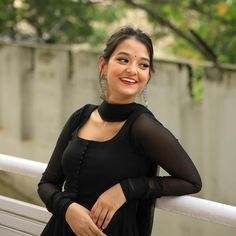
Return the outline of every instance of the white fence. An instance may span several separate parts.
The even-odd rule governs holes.
[[[39,236],[42,231],[46,223],[49,219],[51,215],[45,208],[35,205],[21,201],[6,197],[0,195],[0,236],[33,236],[31,235]]]
[[[236,228],[236,207],[220,203],[189,196],[182,196],[178,197],[164,197],[157,199],[155,207],[168,211],[196,218],[214,223],[225,225],[231,227]],[[0,231],[8,229],[12,234],[7,234],[10,235],[37,235],[51,214],[46,212],[45,208],[15,200],[0,196],[0,201],[1,205],[0,210]],[[0,170],[23,175],[39,178],[46,167],[46,164],[11,156],[0,154]],[[21,234],[14,234],[12,232],[16,232],[21,230]],[[31,228],[30,234],[29,234],[29,225]]]

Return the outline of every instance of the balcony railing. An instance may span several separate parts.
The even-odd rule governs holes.
[[[19,235],[39,235],[43,227],[51,215],[46,210],[46,209],[35,205],[12,199],[7,198],[1,195],[0,198],[0,235],[12,236]],[[236,228],[236,207],[216,202],[189,196],[181,196],[179,197],[163,197],[156,200],[156,208],[188,216],[202,220],[231,227]],[[39,178],[46,167],[47,164],[2,154],[0,154],[0,170],[32,177]],[[1,232],[8,232],[8,234],[2,234]],[[29,223],[31,228],[29,230]]]

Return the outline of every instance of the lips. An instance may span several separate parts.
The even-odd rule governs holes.
[[[131,78],[128,78],[124,77],[126,78],[121,78],[121,81],[125,84],[129,85],[133,85],[137,83],[137,81]]]

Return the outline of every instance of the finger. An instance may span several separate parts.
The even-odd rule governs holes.
[[[85,233],[81,234],[78,235],[80,236],[91,236],[89,234]]]
[[[80,232],[79,235],[82,236],[96,236],[93,234],[91,234],[92,232],[89,228],[88,226],[87,228],[82,231],[84,232]]]
[[[97,207],[95,211],[93,213],[91,217],[94,223],[96,224],[98,220],[102,210],[102,208],[98,207]]]
[[[98,205],[97,201],[92,208],[90,212],[90,214],[92,217],[97,209]]]
[[[90,229],[93,234],[91,235],[100,236],[106,236],[106,234],[105,234],[99,229],[98,228],[94,223],[93,225],[89,226]]]
[[[83,232],[83,236],[96,236],[96,234],[94,234],[94,233],[90,228],[89,226],[87,227],[85,232]]]
[[[95,235],[91,229],[90,229],[89,225],[92,224],[96,226],[90,218],[89,220],[85,227],[79,229],[78,235],[81,236],[96,236],[96,233]]]
[[[104,209],[100,212],[100,213],[99,217],[97,221],[97,225],[100,229],[107,215],[109,210],[107,209],[108,210]]]
[[[84,233],[81,234],[81,233],[75,235],[78,236],[88,236],[88,234]]]
[[[115,212],[113,211],[108,211],[108,212],[102,226],[102,229],[105,229],[107,227],[111,220]]]

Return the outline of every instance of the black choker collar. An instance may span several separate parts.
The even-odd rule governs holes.
[[[139,106],[137,103],[121,104],[112,104],[105,101],[104,100],[98,108],[98,112],[102,119],[106,121],[122,121],[126,120],[133,111]]]

